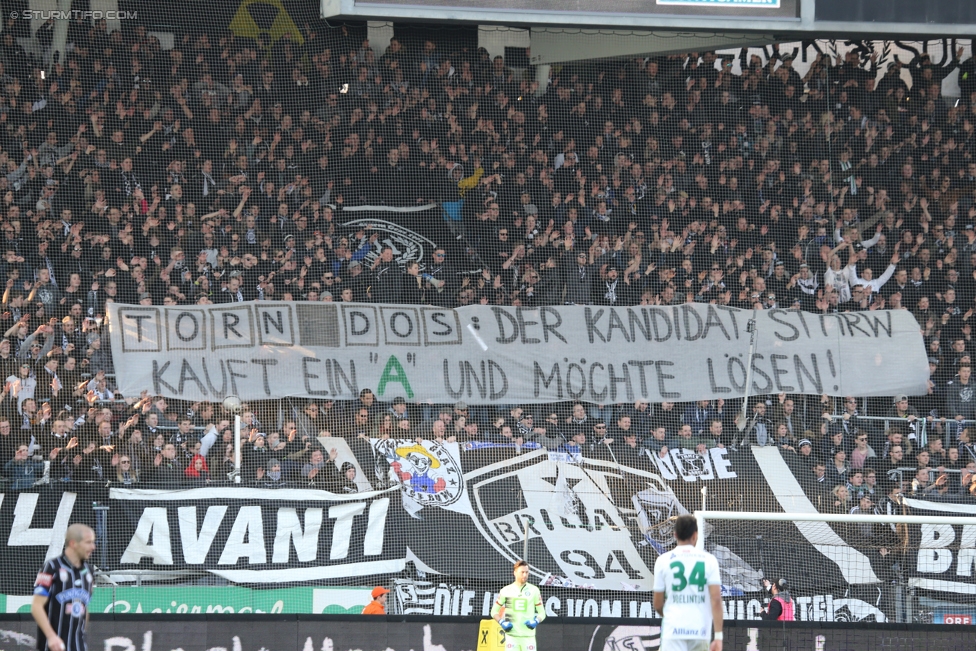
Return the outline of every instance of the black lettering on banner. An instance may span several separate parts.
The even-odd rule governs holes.
[[[737,356],[730,356],[727,365],[727,370],[728,378],[736,394],[745,392],[747,372],[745,362]],[[738,371],[741,376],[741,380],[736,380],[735,367],[737,367]]]
[[[370,328],[370,322],[365,313],[353,310],[349,312],[350,331],[353,336],[360,336],[368,333]],[[357,324],[360,319],[362,324],[362,325]]]
[[[642,309],[638,312],[631,308],[627,308],[628,324],[630,334],[630,338],[633,342],[637,340],[637,331],[639,330],[645,341],[651,341],[653,336],[647,309]]]
[[[598,362],[595,362],[590,365],[589,375],[590,397],[597,402],[603,402],[608,394],[608,389],[605,385],[602,390],[598,393],[595,391],[593,375],[595,370],[598,368],[602,370],[606,370],[603,364]]]
[[[579,577],[590,580],[598,580],[603,579],[605,575],[600,565],[592,555],[585,550],[565,550],[561,552],[560,557],[564,563],[581,569],[574,571],[574,574]],[[589,570],[589,572],[581,571],[582,570]]]
[[[509,387],[508,380],[503,368],[493,360],[486,360],[488,365],[489,397],[492,400],[498,400],[506,395]]]
[[[805,393],[804,375],[814,386],[814,393],[819,394],[823,394],[823,388],[816,353],[811,353],[811,362],[812,374],[803,361],[798,353],[793,356],[797,379],[801,393]]]
[[[537,361],[533,361],[533,381],[534,397],[540,397],[540,381],[547,391],[552,383],[556,382],[556,394],[558,399],[561,400],[563,396],[562,380],[558,363],[554,363],[548,376],[545,375],[542,369]]]
[[[237,303],[235,307],[222,307],[214,308],[209,311],[211,325],[210,330],[211,349],[216,350],[231,348],[252,348],[255,344],[255,328],[254,315],[250,306],[245,306]]]
[[[583,367],[579,364],[572,362],[567,366],[566,381],[566,388],[568,396],[575,400],[581,398],[586,391],[586,376]],[[578,371],[580,388],[578,392],[574,391],[572,387],[573,371]]]
[[[272,395],[268,376],[268,366],[275,366],[278,364],[278,360],[274,359],[252,359],[251,363],[258,365],[262,367],[262,378],[265,395],[270,396]]]
[[[236,381],[238,378],[243,379],[249,378],[246,374],[242,374],[235,371],[232,365],[235,364],[247,364],[247,360],[239,360],[227,359],[226,363],[231,382],[232,395],[240,395]]]
[[[146,319],[151,319],[153,316],[147,315],[126,314],[125,318],[134,320],[136,322],[137,336],[137,341],[141,343],[143,340],[143,332],[142,321]]]
[[[163,393],[160,387],[166,387],[172,395],[179,395],[176,388],[164,381],[162,377],[169,367],[171,362],[167,361],[160,367],[157,359],[152,359],[152,377],[154,389],[154,394],[159,395]]]
[[[443,361],[443,366],[444,386],[447,393],[452,399],[456,400],[462,396],[464,392],[465,383],[464,380],[464,370],[462,362],[458,362],[461,381],[459,389],[456,391],[454,390],[450,380],[450,365],[449,360],[445,359]]]
[[[445,313],[433,313],[430,317],[432,321],[445,328],[443,331],[433,331],[432,334],[439,336],[445,336],[451,334],[453,330],[453,325],[441,320]]]
[[[428,307],[420,307],[419,311],[423,333],[423,346],[462,345],[460,317],[457,311],[445,309]]]
[[[261,321],[263,333],[267,335],[271,334],[269,326],[273,326],[277,330],[278,334],[283,336],[285,335],[284,314],[282,310],[276,310],[275,312],[277,319],[274,319],[268,310],[261,311]]]
[[[194,371],[189,361],[185,357],[182,361],[178,389],[181,396],[184,392],[185,385],[187,381],[195,382],[199,391],[203,396],[208,396],[207,391]]]
[[[703,336],[704,326],[704,322],[693,305],[681,305],[683,316],[683,322],[685,333],[685,339],[688,341],[695,341]],[[689,317],[693,317],[694,322],[693,326]]]
[[[519,526],[519,531],[523,532],[527,530],[532,532],[537,536],[542,536],[541,532],[535,527],[536,520],[531,514],[516,514],[513,516]]]
[[[326,367],[326,372],[327,380],[329,385],[329,389],[332,395],[337,395],[338,393],[336,387],[335,380],[335,376],[332,370],[332,359],[325,359]]]
[[[306,393],[310,395],[323,396],[329,395],[328,390],[317,390],[312,388],[310,381],[320,379],[318,375],[314,374],[309,371],[309,365],[314,363],[319,365],[323,361],[313,357],[302,357],[302,371],[304,386]]]
[[[837,373],[833,357],[833,353],[831,349],[828,348],[826,352],[829,369],[832,377],[836,379],[837,377]],[[834,390],[839,389],[838,385],[834,385]]]
[[[548,306],[544,306],[540,308],[540,319],[543,330],[544,341],[548,343],[550,333],[564,343],[568,343],[564,337],[557,330],[562,324],[562,318],[560,313],[556,308]],[[547,315],[554,315],[556,320],[551,324],[547,318]]]
[[[155,308],[139,308],[123,307],[118,310],[118,321],[121,326],[121,343],[123,352],[144,353],[161,352],[163,344],[161,331],[163,322],[160,310]],[[134,322],[134,333],[132,326]]]
[[[635,360],[629,360],[627,364],[638,367],[640,372],[640,376],[641,398],[647,398],[648,396],[647,382],[646,379],[645,368],[654,366],[654,360],[645,360],[641,361]]]
[[[554,531],[554,525],[549,515],[547,510],[543,508],[544,509],[540,509],[540,514],[543,520],[544,525],[546,526],[547,530],[551,532]]]
[[[240,318],[238,315],[231,312],[225,312],[222,314],[223,336],[224,339],[230,339],[229,334],[231,331],[238,339],[242,339],[245,337],[236,329],[240,322]]]
[[[855,330],[867,336],[871,336],[869,332],[861,327],[860,327],[859,323],[861,320],[860,316],[854,313],[841,313],[844,319],[848,328],[849,333],[851,337],[855,336],[854,332]]]
[[[790,330],[790,334],[784,334],[774,328],[774,335],[782,341],[794,341],[798,339],[800,335],[799,329],[794,325],[784,319],[791,313],[784,310],[778,309],[774,309],[769,311],[768,315],[770,319],[776,323],[784,326]]]
[[[610,568],[611,558],[616,561],[619,566],[628,577],[632,580],[637,580],[641,578],[641,573],[630,564],[623,550],[612,550],[608,556],[606,570],[609,574]]]
[[[753,383],[753,391],[759,394],[763,394],[772,392],[773,385],[773,381],[767,373],[757,366],[756,361],[766,359],[761,353],[755,353],[752,358],[751,365],[752,365],[753,373],[761,377],[766,381],[766,385],[760,388],[754,378]]]
[[[707,338],[710,329],[717,326],[722,332],[726,339],[731,342],[731,338],[723,322],[717,309],[713,305],[709,304],[707,306],[707,313],[702,338]]]
[[[841,337],[845,336],[845,328],[846,322],[840,313],[835,314],[822,314],[818,315],[823,336],[827,337],[831,336],[835,333],[828,332],[827,321],[828,319],[832,319],[835,324],[839,327],[839,333]]]
[[[726,313],[730,316],[733,328],[735,341],[739,339],[739,330],[738,326],[737,317],[738,312],[733,308],[727,306],[717,305],[713,307]]]
[[[595,336],[605,343],[607,340],[600,332],[597,323],[602,317],[604,313],[604,309],[598,309],[594,315],[590,307],[586,307],[584,310],[584,321],[589,341],[591,344],[595,342]]]
[[[781,384],[780,376],[788,374],[788,370],[780,368],[777,364],[782,360],[786,360],[790,358],[786,355],[776,354],[772,354],[770,357],[770,364],[777,390],[777,392],[783,392],[790,393],[796,391],[794,386]]]
[[[161,323],[165,335],[167,352],[179,352],[184,355],[188,351],[207,351],[207,317],[205,312],[183,309],[175,309],[165,308],[163,312]]]
[[[712,393],[732,393],[732,389],[730,387],[720,386],[717,383],[714,368],[714,364],[712,358],[708,358],[707,363],[710,386]]]
[[[413,320],[407,312],[401,311],[395,311],[390,315],[389,320],[390,331],[396,336],[400,338],[408,338],[414,333],[414,325]],[[402,328],[398,330],[398,322]],[[401,322],[405,322],[405,329],[403,325]]]
[[[380,345],[380,332],[383,327],[378,309],[370,306],[354,305],[350,306],[342,306],[343,322],[345,337],[345,346],[362,346],[375,347]]]
[[[336,359],[332,359],[331,367],[333,372],[335,387],[334,392],[338,395],[342,393],[341,384],[344,384],[348,390],[348,394],[354,397],[358,396],[359,391],[354,360],[349,360],[349,371],[348,376],[343,369],[340,361]]]
[[[609,314],[609,323],[606,336],[608,342],[612,340],[613,331],[618,330],[621,332],[625,340],[629,343],[632,341],[632,337],[630,337],[626,327],[624,325],[618,314],[616,309],[610,307]]]
[[[618,403],[617,394],[618,396],[617,385],[622,384],[624,385],[627,398],[627,401],[632,403],[635,399],[632,386],[629,368],[626,363],[619,365],[622,375],[618,377],[615,372],[614,366],[611,362],[608,366],[609,383],[611,394],[611,402]]]
[[[468,390],[468,397],[472,397],[472,388],[477,387],[478,394],[482,400],[486,397],[486,388],[487,384],[485,372],[485,362],[481,360],[480,365],[481,376],[479,376],[473,365],[467,361],[462,362],[464,370],[463,376]]]
[[[658,309],[651,309],[646,312],[648,312],[654,332],[654,340],[659,343],[667,341],[671,338],[673,330],[670,319],[666,311]],[[662,335],[662,331],[666,325],[666,333]],[[663,321],[663,325],[659,325],[659,321]]]
[[[512,543],[519,541],[522,537],[516,534],[511,524],[506,522],[496,522],[494,524],[501,538],[507,542]]]
[[[222,384],[220,390],[216,389],[211,380],[209,371],[207,365],[207,358],[203,357],[201,360],[205,379],[208,387],[213,395],[217,397],[226,396],[227,380],[227,375],[224,362],[223,360],[218,360],[220,370],[222,378]]]
[[[197,315],[191,312],[180,312],[177,316],[174,322],[174,331],[180,341],[186,343],[196,339],[200,332],[201,327]],[[183,335],[182,325],[185,318],[191,319],[192,325],[192,332],[188,335]]]
[[[537,338],[530,338],[526,336],[528,327],[538,325],[538,321],[529,321],[525,319],[524,312],[525,312],[522,307],[516,307],[516,317],[521,336],[521,343],[525,345],[533,344],[537,344],[541,342],[541,340]]]
[[[379,307],[384,335],[384,344],[396,346],[421,346],[421,330],[419,322],[420,315],[417,309],[411,308],[392,308],[388,306]]]
[[[255,306],[255,312],[258,322],[257,332],[259,346],[293,346],[296,342],[292,307],[260,303]]]
[[[805,334],[808,339],[811,337],[810,331],[803,312],[799,311],[797,314]]]
[[[498,307],[491,307],[495,316],[498,329],[498,335],[495,340],[497,344],[508,344],[513,342],[519,337],[519,325],[517,319],[502,308]],[[506,321],[513,331],[510,335],[506,334]]]
[[[669,367],[674,366],[674,362],[659,360],[655,362],[655,369],[657,374],[659,393],[662,399],[671,400],[675,400],[680,399],[682,393],[668,391],[664,382],[669,379],[675,379],[675,376],[665,373],[663,367]]]
[[[880,313],[865,313],[862,315],[876,338],[881,336],[882,330],[889,340],[892,336],[893,325],[892,324],[892,311],[884,311]]]

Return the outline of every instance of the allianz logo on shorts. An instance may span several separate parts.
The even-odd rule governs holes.
[[[708,632],[708,628],[696,629],[673,627],[671,631],[671,637],[696,637],[707,636]]]

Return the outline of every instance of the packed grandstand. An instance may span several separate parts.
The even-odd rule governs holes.
[[[772,47],[733,54],[709,52],[556,66],[548,80],[478,48],[453,48],[449,38],[398,42],[376,52],[357,30],[305,25],[300,38],[254,39],[219,30],[186,33],[168,50],[142,28],[109,32],[104,23],[72,26],[67,57],[42,76],[49,39],[31,55],[8,33],[0,46],[2,310],[0,436],[6,491],[42,485],[188,488],[229,485],[235,466],[233,415],[219,403],[179,401],[146,390],[123,396],[116,385],[106,303],[169,306],[268,301],[424,304],[447,308],[475,305],[673,306],[688,303],[820,313],[902,310],[912,313],[925,339],[931,380],[927,394],[864,398],[777,394],[752,396],[740,422],[741,400],[608,404],[484,405],[383,402],[368,388],[352,401],[293,399],[249,402],[244,409],[242,484],[264,488],[295,487],[350,493],[387,489],[400,472],[378,463],[376,439],[456,442],[486,464],[545,449],[561,460],[592,459],[657,473],[678,449],[690,468],[718,447],[735,467],[753,447],[776,448],[811,501],[823,513],[902,513],[904,495],[935,502],[975,503],[976,378],[971,378],[976,297],[976,60],[950,50],[937,63],[922,51],[882,62],[868,45],[837,51]],[[943,98],[943,80],[958,68],[960,100]],[[872,546],[896,545],[900,533],[881,527]],[[356,458],[341,461],[327,437],[343,441]],[[797,51],[806,58],[803,77],[794,63]]]

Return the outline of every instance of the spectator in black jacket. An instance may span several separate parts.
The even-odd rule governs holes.
[[[154,468],[152,474],[152,482],[158,485],[166,487],[175,487],[181,485],[184,480],[184,470],[178,457],[176,448],[174,444],[168,442],[163,445],[162,449],[156,456],[154,460]]]

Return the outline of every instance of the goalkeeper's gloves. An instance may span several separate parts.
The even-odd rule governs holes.
[[[508,620],[504,620],[499,623],[501,627],[506,633],[512,630],[514,626],[512,622]]]
[[[539,624],[538,617],[534,617],[523,624],[529,629],[534,630]]]

